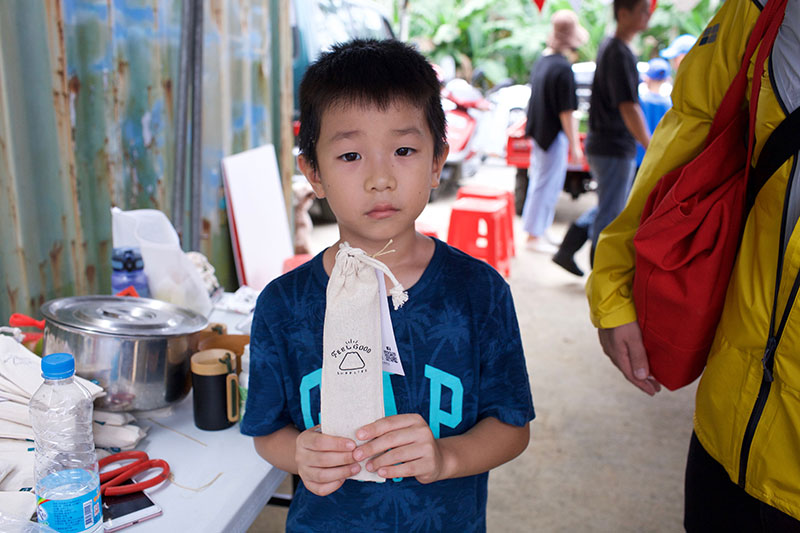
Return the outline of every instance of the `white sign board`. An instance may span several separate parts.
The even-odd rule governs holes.
[[[274,146],[269,144],[223,158],[222,167],[228,218],[239,285],[246,285],[259,291],[275,278],[282,274],[283,261],[293,255],[293,246]]]

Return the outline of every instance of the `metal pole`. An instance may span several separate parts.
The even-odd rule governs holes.
[[[200,245],[202,174],[202,106],[203,20],[203,0],[198,0],[194,10],[192,74],[192,109],[191,134],[191,250],[200,251]]]
[[[177,91],[176,144],[172,207],[172,222],[182,242],[187,242],[183,237],[185,214],[185,199],[186,145],[188,126],[187,108],[189,100],[189,73],[193,48],[192,43],[193,34],[192,30],[194,19],[193,8],[194,0],[183,0],[182,5],[181,32],[179,54],[178,84]]]

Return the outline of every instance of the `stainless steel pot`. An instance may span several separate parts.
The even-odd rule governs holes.
[[[84,296],[63,298],[47,302],[41,308],[45,321],[43,354],[65,352],[74,354],[77,375],[96,382],[105,389],[106,395],[96,401],[96,407],[114,411],[148,410],[164,407],[185,397],[191,386],[190,369],[193,335],[207,326],[207,319],[197,313],[159,300],[108,296]]]

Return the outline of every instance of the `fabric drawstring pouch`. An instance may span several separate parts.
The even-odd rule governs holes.
[[[340,245],[327,287],[323,339],[323,359],[321,385],[321,431],[325,434],[353,439],[359,446],[365,442],[356,439],[355,432],[361,427],[384,417],[382,366],[383,362],[380,284],[384,283],[384,273],[394,283],[389,292],[396,311],[409,297],[387,266],[375,258],[386,252],[385,248],[373,257],[345,242]],[[365,470],[366,459],[360,462],[361,470],[352,480],[383,482],[384,478]]]

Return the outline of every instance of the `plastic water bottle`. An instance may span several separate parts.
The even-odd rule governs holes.
[[[111,278],[112,294],[116,294],[132,285],[136,290],[139,296],[145,298],[149,298],[150,294],[147,277],[144,272],[143,267],[144,263],[139,248],[114,248],[112,254],[112,273]]]
[[[103,528],[99,487],[98,467],[92,429],[93,401],[90,394],[81,384],[74,380],[75,363],[72,354],[55,353],[43,357],[41,365],[44,382],[34,394],[29,403],[30,422],[33,428],[35,446],[34,477],[38,522],[48,525],[60,533],[79,533],[99,531]]]

